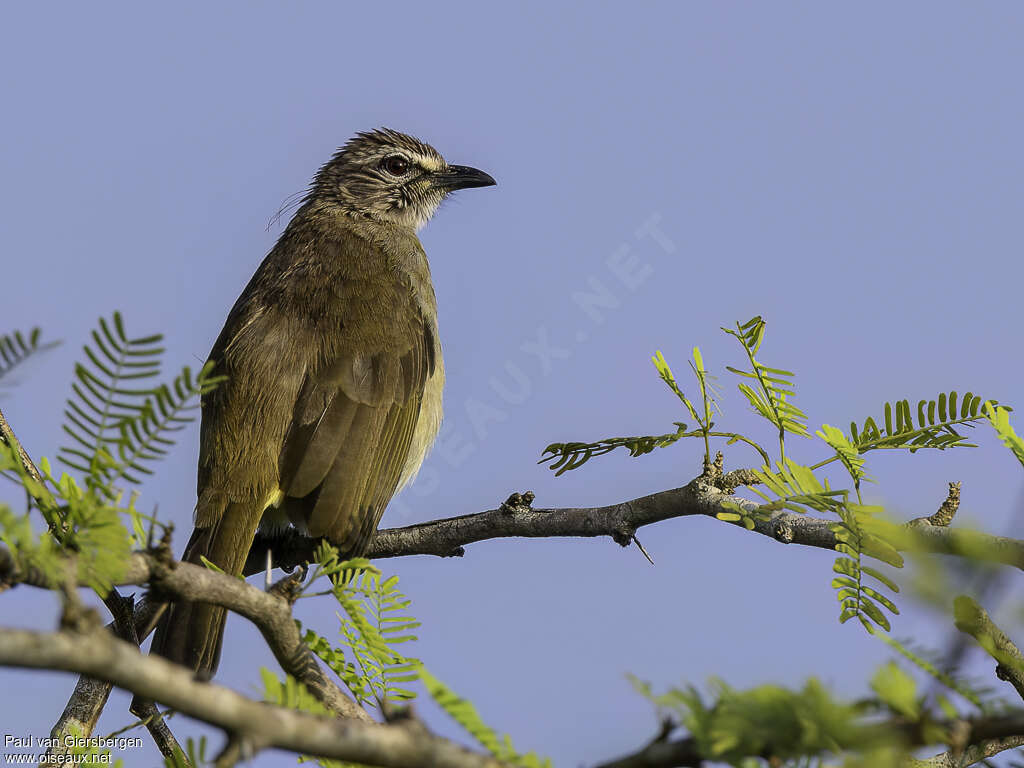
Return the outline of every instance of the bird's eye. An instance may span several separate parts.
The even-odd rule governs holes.
[[[400,176],[404,175],[408,172],[410,164],[406,158],[400,155],[392,155],[384,158],[381,162],[381,167],[388,173],[394,176]]]

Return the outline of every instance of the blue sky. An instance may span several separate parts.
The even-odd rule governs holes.
[[[445,432],[416,484],[395,501],[383,520],[388,526],[493,508],[514,490],[535,490],[538,506],[597,506],[684,484],[699,470],[701,445],[687,443],[638,460],[612,455],[557,479],[535,461],[548,442],[667,431],[683,414],[648,362],[659,348],[681,373],[692,345],[699,345],[723,395],[719,424],[773,440],[745,405],[724,365],[742,365],[742,351],[718,329],[761,313],[769,323],[762,360],[797,372],[798,401],[814,428],[879,414],[884,400],[926,398],[955,387],[1020,405],[1020,323],[1024,108],[1020,95],[1024,9],[1015,3],[742,4],[390,4],[183,3],[167,4],[18,4],[5,7],[0,144],[2,330],[39,325],[66,344],[30,367],[2,406],[33,455],[55,455],[71,368],[97,317],[119,308],[135,333],[165,332],[170,368],[204,359],[234,299],[282,229],[268,219],[353,132],[384,125],[418,135],[455,162],[484,168],[500,186],[461,193],[420,233],[434,270],[448,377]],[[437,675],[474,701],[489,722],[563,765],[584,765],[637,747],[657,731],[652,709],[629,690],[627,671],[662,686],[720,675],[736,686],[817,676],[855,696],[885,649],[851,625],[837,625],[828,553],[789,548],[710,520],[685,518],[640,531],[657,567],[608,540],[504,541],[473,545],[462,560],[413,558],[381,564],[400,578],[423,625],[418,651]],[[871,497],[905,518],[933,512],[951,479],[964,481],[962,516],[996,532],[1012,531],[1020,495],[1020,468],[983,428],[976,452],[874,458]],[[62,708],[73,678],[0,670],[0,687],[31,685],[36,695],[0,710],[7,731],[45,736]],[[194,500],[195,428],[142,491],[142,503],[187,529]],[[218,680],[252,694],[258,685],[257,664],[273,664],[255,629],[232,620]],[[4,623],[54,627],[56,597],[16,589],[2,596]],[[909,604],[895,631],[941,646],[949,632]],[[307,601],[300,614],[328,635],[335,630],[331,605]],[[127,696],[114,696],[100,725],[103,734],[128,722]],[[588,313],[579,296],[602,288],[609,296],[604,309]],[[817,445],[793,442],[797,461],[822,457]],[[755,456],[732,445],[727,466],[752,465]],[[429,723],[448,735],[457,732],[423,704]],[[125,756],[130,766],[156,763],[149,752]],[[177,721],[181,737],[200,731]],[[268,753],[253,765],[281,764]]]

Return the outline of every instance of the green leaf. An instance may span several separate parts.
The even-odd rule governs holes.
[[[419,669],[420,678],[432,699],[471,736],[490,753],[500,760],[523,766],[543,766],[550,768],[550,760],[538,758],[533,752],[522,755],[516,752],[507,736],[501,737],[483,721],[474,705],[458,695],[422,665]]]
[[[958,414],[956,406],[958,395],[954,392],[939,394],[936,400],[919,400],[916,410],[916,423],[908,399],[883,403],[884,433],[880,431],[872,418],[866,418],[862,429],[858,431],[856,423],[851,423],[851,434],[850,443],[860,456],[868,450],[886,449],[903,449],[914,452],[923,448],[941,450],[958,447],[975,447],[956,431],[957,426],[972,426],[983,417],[983,407],[993,407],[998,404],[993,400],[984,401],[978,396],[970,392],[965,394]]]
[[[895,663],[889,662],[878,669],[870,682],[871,687],[885,704],[895,712],[911,719],[917,719],[920,715],[920,704],[917,699],[916,681]]]
[[[856,481],[865,477],[864,462],[857,447],[846,436],[842,431],[827,424],[823,424],[821,429],[815,433],[835,451],[836,454],[852,478]]]
[[[554,443],[546,447],[538,463],[550,463],[550,469],[554,470],[557,476],[583,465],[592,457],[602,455],[618,448],[626,448],[631,457],[637,457],[651,452],[658,448],[674,444],[682,437],[689,435],[685,424],[677,423],[677,432],[654,436],[624,437],[609,438],[592,443],[573,442],[569,443]]]
[[[13,383],[9,377],[14,370],[34,356],[58,346],[62,342],[56,341],[40,343],[41,331],[37,326],[28,331],[28,338],[20,331],[16,330],[4,335],[0,335],[0,387]],[[8,382],[3,381],[6,377]]]
[[[1004,406],[995,406],[991,400],[984,404],[982,411],[985,417],[996,432],[999,438],[1014,455],[1024,467],[1024,440],[1016,432],[1009,420],[1009,413],[1010,409]]]
[[[161,459],[174,443],[173,435],[191,421],[200,395],[216,386],[224,378],[214,376],[209,362],[195,378],[187,366],[168,384],[145,387],[128,387],[125,383],[157,377],[164,349],[159,334],[128,340],[121,314],[115,312],[111,323],[101,317],[97,329],[92,332],[92,344],[84,347],[85,362],[76,365],[71,397],[67,402],[63,429],[75,445],[62,447],[59,457],[62,462],[85,475],[86,483],[111,497],[116,495],[115,484],[122,480],[137,484],[141,477],[152,473],[151,464]]]
[[[790,433],[808,437],[805,414],[788,399],[795,394],[795,387],[792,381],[794,374],[784,369],[766,366],[755,358],[763,340],[765,323],[759,316],[742,325],[737,323],[735,329],[721,329],[739,340],[748,356],[750,371],[744,371],[727,366],[727,370],[747,379],[757,380],[759,391],[742,382],[737,386],[756,412],[774,425],[782,433]]]

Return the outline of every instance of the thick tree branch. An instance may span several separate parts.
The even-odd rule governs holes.
[[[187,563],[165,563],[150,553],[134,553],[127,562],[125,571],[117,586],[147,584],[171,597],[222,605],[255,623],[283,669],[304,684],[325,707],[341,716],[367,722],[373,722],[368,713],[354,701],[325,673],[318,660],[302,640],[291,614],[291,603],[283,595],[287,587],[265,592],[235,578]],[[110,692],[109,686],[84,678],[79,681],[52,734],[59,735],[66,733],[69,726],[76,725],[86,734],[91,733]],[[153,613],[161,609],[158,602],[147,600],[142,602],[135,618],[138,642],[143,641],[154,624]],[[0,558],[12,568],[0,573],[0,580],[15,584],[18,574],[13,568],[13,557]],[[33,572],[28,583],[45,588],[55,588],[60,585],[46,583],[41,573]]]
[[[222,728],[235,743],[242,743],[249,752],[267,748],[279,748],[299,753],[396,768],[430,765],[445,768],[498,768],[503,765],[490,757],[474,753],[447,740],[432,735],[415,720],[383,725],[346,719],[319,717],[254,701],[219,685],[195,682],[190,671],[158,657],[142,655],[137,648],[98,628],[87,632],[63,631],[52,633],[0,629],[0,665],[62,670],[88,675],[170,706],[175,710]]]
[[[169,567],[149,553],[134,553],[129,560],[126,571],[117,585],[139,585],[149,583],[153,588],[170,597],[221,605],[253,622],[260,631],[284,671],[301,681],[328,709],[344,717],[370,722],[370,716],[337,686],[325,673],[314,655],[302,640],[292,616],[291,603],[282,594],[288,590],[284,587],[266,592],[236,578],[188,563],[178,562]]]

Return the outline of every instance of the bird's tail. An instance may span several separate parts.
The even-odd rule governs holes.
[[[200,678],[205,679],[212,677],[219,663],[227,612],[223,607],[207,603],[179,600],[170,604],[157,626],[152,646],[153,652],[167,659],[195,670]],[[230,507],[211,528],[195,528],[186,547],[182,560],[202,566],[203,556],[228,574],[240,575],[252,543],[255,527],[243,542],[245,532],[230,524],[233,517]]]

